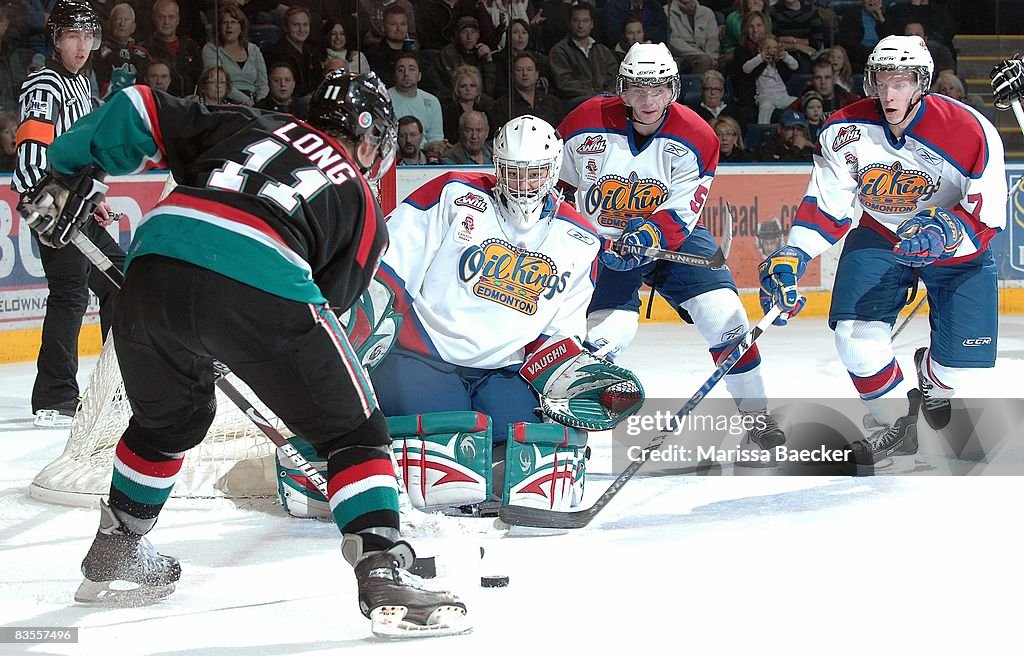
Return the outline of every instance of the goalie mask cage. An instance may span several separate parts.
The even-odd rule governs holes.
[[[36,475],[29,488],[30,496],[48,502],[76,506],[96,506],[100,498],[109,494],[114,450],[127,425],[131,412],[122,381],[112,340],[107,339],[84,392],[63,453]],[[202,443],[186,454],[172,493],[171,503],[185,499],[221,498],[230,499],[264,499],[277,497],[275,446],[259,430],[218,388],[216,392],[217,408],[216,418]],[[395,171],[393,166],[377,185],[377,199],[383,211],[388,213],[396,204]],[[228,379],[286,436],[293,435],[241,380],[231,374]]]

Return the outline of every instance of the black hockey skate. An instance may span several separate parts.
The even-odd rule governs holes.
[[[471,631],[473,626],[466,621],[466,605],[450,592],[429,590],[424,587],[423,580],[407,571],[416,558],[411,548],[406,542],[398,542],[388,551],[371,552],[361,556],[354,565],[358,588],[358,599],[361,612],[371,620],[371,631],[378,637],[394,639],[455,635]]]
[[[848,462],[855,466],[857,474],[869,474],[880,468],[878,463],[883,463],[893,456],[914,455],[918,449],[917,422],[922,399],[921,393],[916,389],[908,391],[909,411],[907,415],[896,420],[891,426],[883,425],[865,439],[857,441],[850,445],[850,457]]]
[[[786,440],[785,433],[779,426],[776,420],[766,411],[744,413],[744,424],[750,426],[740,444],[741,451],[748,452],[758,452],[755,457],[738,459],[735,465],[742,467],[775,467],[777,463],[773,449],[784,444]]]
[[[158,553],[145,537],[132,533],[123,527],[106,500],[100,500],[101,519],[95,539],[81,566],[85,579],[75,594],[75,601],[82,603],[129,607],[150,604],[172,593],[181,574],[180,565],[175,558]]]
[[[915,353],[914,360],[918,381],[918,386],[923,397],[923,415],[928,425],[934,430],[944,429],[949,423],[951,419],[951,402],[949,398],[942,398],[935,396],[935,384],[926,374],[924,370],[927,347],[921,347]]]

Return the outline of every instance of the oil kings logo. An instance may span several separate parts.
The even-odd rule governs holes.
[[[475,210],[481,212],[485,211],[487,207],[486,201],[482,195],[469,192],[453,201],[455,205],[460,206],[467,207]]]
[[[565,272],[559,275],[554,261],[544,254],[521,249],[501,239],[494,238],[485,240],[482,244],[467,247],[459,257],[458,273],[460,280],[467,283],[477,277],[472,288],[474,295],[531,316],[536,314],[541,297],[549,300],[566,289],[571,272]]]
[[[592,135],[587,137],[576,149],[576,153],[583,155],[598,154],[603,152],[606,150],[607,144],[606,139],[600,135]]]
[[[919,204],[931,198],[938,190],[938,184],[934,184],[927,172],[905,169],[899,161],[887,166],[876,162],[864,167],[858,173],[860,187],[859,195],[863,208],[886,214],[902,214],[915,211]]]
[[[854,125],[848,125],[841,127],[832,143],[832,151],[837,152],[847,145],[859,140],[861,136],[860,129]]]
[[[639,178],[635,172],[631,172],[627,178],[617,175],[607,175],[600,178],[590,187],[584,199],[584,205],[587,215],[596,217],[597,223],[602,226],[623,229],[630,218],[646,217],[653,213],[667,196],[668,190],[664,183],[654,178]]]

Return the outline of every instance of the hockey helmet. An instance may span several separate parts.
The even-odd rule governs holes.
[[[670,82],[671,100],[677,99],[680,92],[680,81],[677,64],[668,48],[662,43],[635,43],[629,49],[619,67],[619,74],[616,81],[616,93],[622,95],[629,85],[653,86]]]
[[[784,243],[784,236],[782,226],[778,218],[772,218],[764,222],[760,223],[757,227],[755,235],[758,249],[763,254],[767,256],[783,247]]]
[[[327,73],[323,81],[312,94],[309,105],[307,122],[314,127],[334,136],[338,136],[356,146],[364,141],[376,146],[378,153],[376,161],[363,172],[371,181],[376,181],[391,167],[395,156],[397,140],[397,123],[391,101],[386,89],[373,71],[359,73],[342,70],[335,70]]]
[[[546,121],[531,115],[524,115],[511,120],[499,129],[493,141],[493,157],[497,179],[496,188],[497,206],[501,215],[519,229],[527,229],[539,220],[544,203],[558,181],[563,153],[563,142],[557,131]]]
[[[880,40],[870,54],[864,68],[864,92],[867,97],[878,97],[878,73],[892,71],[904,71],[913,73],[916,77],[917,91],[923,95],[929,92],[934,66],[932,57],[924,40],[918,36],[891,35]]]
[[[52,45],[55,49],[59,49],[60,39],[64,31],[92,31],[92,42],[91,51],[99,50],[102,38],[102,32],[99,17],[85,0],[60,0],[54,7],[47,20],[46,30]]]

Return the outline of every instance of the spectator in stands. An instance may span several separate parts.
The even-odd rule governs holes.
[[[787,110],[782,114],[778,128],[772,138],[761,146],[758,156],[760,162],[811,162],[815,145],[808,139],[807,130],[807,118],[798,111]]]
[[[457,34],[456,26],[461,17],[476,17],[477,9],[475,0],[421,0],[416,8],[419,42],[422,49],[429,51],[439,51],[447,45],[455,41]]]
[[[16,112],[19,107],[18,99],[20,94],[20,88],[28,73],[28,53],[19,47],[16,37],[13,32],[9,32],[12,18],[16,18],[18,10],[12,5],[0,4],[0,111],[9,112]]]
[[[231,94],[233,87],[230,75],[225,68],[218,66],[212,66],[207,68],[201,73],[198,85],[198,94],[189,98],[207,106],[212,106],[226,104],[242,104],[232,101]]]
[[[383,21],[384,39],[372,46],[366,49],[366,58],[371,68],[386,86],[390,88],[394,83],[394,72],[396,62],[399,56],[410,51],[414,43],[410,38],[408,29],[409,15],[406,9],[400,5],[393,5],[384,10]]]
[[[405,115],[398,120],[398,158],[397,165],[401,166],[422,165],[438,165],[443,163],[441,158],[437,153],[424,151],[422,145],[424,137],[423,127],[417,116]]]
[[[936,75],[936,79],[930,91],[949,97],[963,103],[973,108],[988,117],[989,113],[985,107],[983,102],[979,97],[967,94],[966,90],[962,81],[955,73],[949,71],[945,71]]]
[[[104,38],[97,54],[92,60],[100,90],[101,98],[107,99],[118,91],[142,80],[142,73],[149,58],[149,52],[136,42],[133,36],[136,27],[135,12],[132,6],[126,2],[113,6],[104,34]]]
[[[637,18],[628,18],[622,26],[622,32],[621,37],[615,44],[613,51],[617,59],[621,64],[630,47],[636,43],[652,43],[646,37],[643,24],[641,20]]]
[[[330,59],[338,59],[345,62],[345,70],[350,70],[361,73],[369,71],[371,67],[366,57],[359,51],[348,47],[348,36],[349,32],[348,21],[336,20],[326,20],[323,27],[322,34],[323,51],[319,54],[320,63],[325,64]]]
[[[772,34],[762,38],[759,54],[745,62],[741,67],[744,73],[755,77],[755,98],[758,108],[757,123],[762,124],[771,123],[775,110],[782,109],[798,100],[788,93],[786,83],[799,65],[791,53],[781,48],[779,41]]]
[[[172,73],[168,92],[175,96],[182,97],[193,94],[203,67],[200,46],[189,37],[177,35],[180,22],[180,8],[176,0],[156,0],[152,9],[152,17],[154,28],[151,36],[144,45],[153,59],[159,59],[167,63]]]
[[[903,34],[907,36],[918,36],[926,42],[934,63],[933,84],[937,80],[939,75],[944,72],[956,73],[956,64],[952,52],[946,46],[934,41],[929,41],[924,25],[919,22],[910,22],[906,24]]]
[[[482,112],[472,110],[463,113],[459,120],[458,132],[459,136],[459,142],[449,150],[443,160],[445,164],[454,165],[492,165],[492,150],[487,146],[486,139],[490,131],[487,116]]]
[[[396,116],[414,116],[418,121],[427,143],[422,149],[442,154],[451,146],[445,138],[442,108],[442,104],[436,96],[418,88],[422,76],[418,57],[414,51],[407,51],[400,55],[396,61],[394,75],[395,85],[388,90]]]
[[[551,49],[559,42],[568,36],[571,9],[577,0],[543,0],[535,20],[540,19],[538,39],[538,49],[543,53],[549,55]]]
[[[268,95],[269,91],[266,65],[263,55],[259,49],[248,41],[248,19],[237,5],[225,4],[221,6],[219,17],[220,25],[216,43],[207,43],[202,50],[202,58],[205,69],[217,65],[227,73],[231,88],[226,99],[238,104],[243,104],[251,106]],[[200,96],[203,91],[200,87]]]
[[[15,137],[18,125],[18,118],[15,113],[7,111],[0,111],[0,173],[11,173],[15,170],[15,166],[17,162],[16,149],[16,139]]]
[[[743,20],[750,12],[755,11],[761,12],[767,15],[768,8],[766,0],[741,0],[739,9],[733,11],[726,16],[724,30],[721,40],[721,47],[723,54],[731,52],[739,45]],[[771,32],[771,24],[769,18],[766,28]]]
[[[904,33],[906,24],[913,22],[921,23],[932,41],[944,45],[953,53],[954,49],[953,37],[956,33],[956,23],[946,3],[939,0],[910,0],[906,2],[895,4],[889,9],[889,20],[893,26],[893,33],[899,34]],[[1012,4],[1004,1],[1003,6],[1007,8]],[[1019,13],[1019,3],[1012,3],[1016,7]]]
[[[459,128],[462,114],[469,111],[490,112],[493,107],[493,99],[482,92],[482,85],[480,73],[476,67],[468,65],[462,65],[455,70],[450,94],[442,103],[442,108],[444,136],[451,144],[459,140]]]
[[[508,31],[514,21],[522,21],[528,25],[536,14],[529,0],[478,0],[476,16],[480,24],[481,33],[480,41],[487,44],[494,51],[506,48],[508,40]]]
[[[643,34],[654,43],[665,43],[668,39],[668,18],[663,3],[658,0],[608,0],[604,7],[604,41],[606,45],[612,46],[619,41],[626,23],[635,20],[640,21]]]
[[[503,126],[513,118],[528,114],[538,117],[555,126],[560,124],[565,115],[561,101],[557,98],[544,92],[539,86],[539,65],[534,53],[523,52],[514,59],[514,89],[512,94],[507,94],[497,99],[489,116],[489,124],[495,126]]]
[[[741,118],[736,107],[728,105],[724,100],[725,88],[725,77],[716,70],[709,70],[702,75],[700,93],[700,102],[691,107],[699,116],[710,123],[716,118],[730,116],[738,120]]]
[[[750,61],[760,57],[761,48],[760,43],[770,34],[767,30],[767,17],[760,11],[751,11],[743,20],[740,41],[729,64],[728,75],[733,91],[733,100],[740,112],[741,124],[757,122],[756,84],[758,77],[755,73],[756,65],[749,73],[745,72],[745,65]]]
[[[885,13],[882,0],[861,0],[860,6],[852,7],[841,13],[836,38],[836,42],[847,50],[853,70],[858,73],[862,72],[868,55],[880,39],[889,35],[898,33],[895,22]]]
[[[535,50],[530,43],[531,35],[528,22],[515,18],[511,23],[508,30],[508,42],[505,48],[493,54],[493,59],[496,71],[496,83],[495,94],[500,95],[508,94],[512,90],[513,60],[524,52],[531,52],[535,57],[538,67],[542,87],[547,89],[549,74],[546,57]]]
[[[852,68],[848,55],[844,47],[840,45],[835,45],[822,55],[831,63],[834,75],[835,83],[843,89],[856,93],[858,93],[862,90],[854,88]]]
[[[290,63],[281,61],[271,64],[268,75],[269,92],[266,97],[256,103],[255,107],[283,113],[287,113],[304,120],[307,114],[309,100],[305,97],[296,97],[295,93],[296,87],[295,73]]]
[[[584,101],[599,93],[614,91],[618,70],[618,60],[608,47],[597,42],[591,35],[594,25],[594,9],[592,5],[582,2],[571,7],[568,35],[552,47],[549,53],[549,65],[557,95],[566,103],[566,112],[570,111]]]
[[[666,8],[668,20],[669,38],[668,44],[673,54],[681,61],[680,73],[702,74],[709,69],[717,67],[720,47],[718,24],[713,11],[696,0],[671,0]]]
[[[796,58],[800,66],[799,71],[809,71],[813,55],[824,46],[825,33],[824,24],[815,4],[809,0],[779,0],[770,10],[773,32],[779,40],[781,46]]]
[[[824,105],[824,101],[820,93],[812,90],[804,93],[801,97],[800,102],[801,110],[808,122],[808,138],[813,142],[817,141],[818,136],[825,121]]]
[[[264,59],[270,63],[287,62],[295,72],[295,95],[299,97],[309,96],[323,78],[323,66],[316,48],[309,39],[311,28],[311,13],[307,7],[300,5],[291,5],[284,15],[285,32],[281,39],[265,53]]]
[[[845,90],[836,84],[834,74],[831,63],[823,58],[819,58],[814,64],[811,79],[807,87],[801,91],[801,95],[806,92],[812,90],[817,92],[822,96],[825,116],[826,118],[836,111],[862,98],[858,94]],[[800,103],[798,99],[787,108],[795,111],[800,111]]]
[[[408,0],[359,0],[357,9],[358,23],[365,30],[362,36],[363,47],[372,46],[385,38],[384,24],[383,20],[386,11],[392,7],[400,7],[404,10],[407,17],[407,29],[409,35],[416,35],[415,11],[412,3]],[[352,44],[359,42],[358,36],[353,32]]]
[[[142,81],[148,86],[154,89],[169,93],[172,80],[172,74],[170,66],[164,60],[151,58],[147,63],[142,76]]]
[[[489,46],[479,41],[480,33],[479,21],[474,17],[463,17],[458,20],[455,42],[442,48],[434,62],[430,73],[431,83],[434,89],[451,88],[454,72],[459,66],[466,65],[474,66],[480,71],[482,79],[482,89],[484,93],[493,96],[496,85],[496,69]]]
[[[715,130],[720,142],[719,163],[748,163],[754,161],[753,154],[745,148],[742,132],[740,125],[732,116],[721,116],[710,121],[711,127]]]

